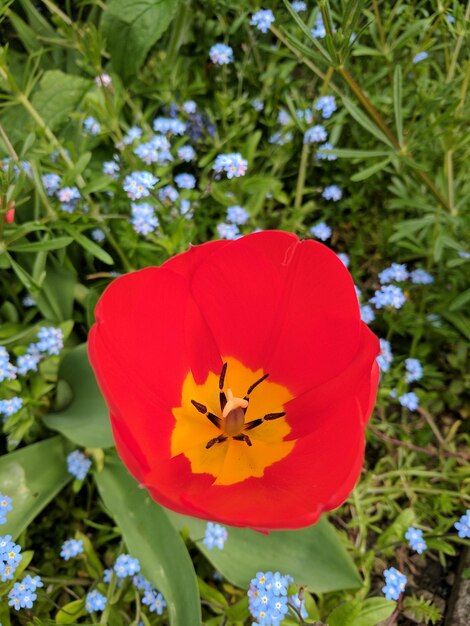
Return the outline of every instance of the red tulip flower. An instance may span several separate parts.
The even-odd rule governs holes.
[[[380,348],[376,337],[361,320],[353,280],[342,263],[330,249],[314,241],[299,241],[295,235],[269,230],[230,241],[215,241],[194,247],[161,265],[128,274],[113,281],[100,299],[89,341],[90,359],[109,409],[117,450],[129,470],[157,502],[177,512],[237,526],[267,530],[297,528],[313,524],[323,512],[337,507],[348,497],[360,473],[364,451],[364,431],[374,403],[378,380],[377,356]]]

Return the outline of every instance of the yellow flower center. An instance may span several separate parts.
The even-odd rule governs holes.
[[[266,468],[286,457],[294,449],[295,441],[284,441],[291,430],[285,418],[284,405],[294,397],[286,387],[267,380],[268,375],[261,370],[253,371],[234,358],[227,356],[221,373],[209,372],[205,382],[198,385],[189,371],[183,383],[181,405],[172,410],[175,422],[171,440],[171,457],[183,454],[189,461],[194,474],[207,473],[215,477],[214,485],[231,485],[252,477],[262,477]]]

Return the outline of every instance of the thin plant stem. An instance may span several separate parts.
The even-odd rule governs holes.
[[[462,26],[462,31],[457,39],[454,50],[451,60],[446,80],[447,84],[453,79],[458,59],[463,42],[466,33],[464,28]],[[468,0],[464,20],[464,22],[468,22],[470,19],[470,0]]]
[[[300,209],[302,205],[302,201],[305,183],[308,160],[310,149],[309,143],[304,143],[302,149],[299,170],[296,187],[294,206],[295,209]]]
[[[273,34],[288,48],[290,49],[300,62],[307,66],[313,72],[319,77],[323,80],[325,80],[325,75],[311,60],[307,58],[299,52],[277,28],[271,24],[270,29]]]

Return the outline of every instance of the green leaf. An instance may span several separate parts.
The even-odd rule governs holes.
[[[69,267],[64,267],[50,257],[46,269],[46,276],[41,286],[41,291],[34,294],[39,309],[45,318],[56,323],[71,319],[73,315],[74,295],[75,286],[77,282],[76,274]]]
[[[96,382],[95,377],[88,360],[86,343],[74,348],[65,356],[60,365],[59,372],[59,379],[65,381],[69,386],[72,393],[72,400],[68,407],[59,412],[50,414],[42,418],[46,426],[61,433],[75,443],[83,447],[96,448],[108,448],[114,445],[109,419],[108,410]]]
[[[356,182],[364,180],[370,177],[374,174],[384,169],[390,162],[391,158],[389,157],[377,163],[375,163],[371,166],[362,170],[351,177],[351,181]]]
[[[366,599],[363,603],[359,615],[352,621],[351,626],[375,626],[390,617],[396,607],[396,602],[379,597]]]
[[[110,52],[114,69],[124,77],[128,77],[137,73],[151,48],[162,36],[175,16],[180,0],[136,0],[132,2],[125,0],[112,0],[102,17],[101,28],[106,39],[108,52]]]
[[[381,150],[372,150],[350,149],[342,149],[336,148],[328,150],[322,148],[322,153],[327,154],[332,154],[340,158],[372,158],[379,157],[392,156],[391,151]]]
[[[116,456],[106,460],[104,469],[95,476],[99,491],[105,505],[121,530],[129,552],[140,561],[143,575],[162,592],[167,602],[171,626],[195,626],[201,623],[200,602],[196,578],[191,559],[182,539],[168,518],[165,510],[153,501],[144,489],[140,488]]]
[[[72,185],[76,179],[83,171],[88,164],[93,154],[89,151],[83,153],[72,168],[67,171],[63,177],[62,182],[62,186]]]
[[[9,251],[10,250],[17,252],[34,252],[46,250],[55,250],[60,249],[67,246],[73,241],[73,237],[56,237],[55,239],[25,243],[23,244],[15,244],[9,247]]]
[[[400,146],[403,144],[403,124],[402,101],[402,73],[400,65],[396,65],[394,73],[393,88],[394,103],[395,119],[398,139]]]
[[[83,248],[89,252],[94,256],[106,264],[113,265],[114,261],[112,257],[104,250],[98,245],[77,231],[74,227],[69,224],[62,223],[62,226],[77,243]]]
[[[469,288],[462,293],[453,300],[449,306],[449,310],[451,311],[455,311],[459,309],[464,307],[470,300],[470,288]]]
[[[361,580],[354,565],[336,532],[324,517],[315,525],[301,530],[276,532],[265,535],[252,530],[228,527],[228,538],[223,550],[208,550],[202,542],[207,524],[201,520],[168,512],[170,518],[179,529],[187,529],[192,540],[196,542],[197,547],[223,576],[234,585],[246,588],[257,571],[276,570],[292,575],[297,583],[307,585],[309,590],[315,592],[321,592],[360,587]]]
[[[39,286],[33,279],[31,275],[27,272],[14,260],[12,256],[6,253],[12,268],[17,276],[21,282],[26,288],[30,292],[35,290],[39,288]]]
[[[383,547],[396,541],[403,541],[406,530],[415,523],[415,514],[413,508],[408,508],[401,511],[394,520],[380,536],[377,541],[377,546]],[[394,550],[392,546],[391,550]]]
[[[76,75],[65,73],[59,70],[51,70],[45,72],[40,82],[39,89],[34,95],[32,99],[32,104],[49,127],[54,130],[65,122],[70,114],[77,109],[84,96],[93,83],[89,80]]]
[[[73,477],[67,472],[65,453],[62,439],[57,436],[21,449],[5,455],[0,458],[0,492],[12,497],[12,510],[8,514],[6,523],[2,527],[2,534],[11,534],[15,539]]]
[[[72,601],[61,607],[61,609],[57,612],[56,617],[56,624],[72,624],[81,617],[87,614],[85,607],[85,597],[77,600]]]
[[[327,619],[328,626],[352,626],[355,619],[359,616],[361,608],[360,600],[355,599],[340,605],[331,612]]]
[[[390,141],[382,132],[370,118],[365,114],[347,97],[343,97],[343,102],[347,110],[354,119],[366,130],[373,135],[383,143],[393,148],[393,146]]]

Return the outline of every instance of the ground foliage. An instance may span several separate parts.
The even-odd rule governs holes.
[[[65,345],[58,355],[44,349],[36,370],[0,383],[1,400],[22,399],[22,406],[4,415],[0,465],[0,492],[13,496],[13,509],[4,528],[23,548],[22,568],[44,579],[33,608],[9,612],[6,599],[13,580],[0,584],[0,620],[2,624],[99,623],[119,624],[198,624],[200,610],[205,624],[250,624],[246,588],[258,570],[279,569],[305,588],[307,623],[362,626],[442,622],[463,543],[453,525],[469,506],[467,362],[469,336],[468,239],[468,103],[469,63],[465,58],[469,8],[458,2],[308,2],[308,10],[297,12],[283,2],[269,2],[276,20],[265,34],[249,23],[258,6],[252,2],[162,0],[67,2],[19,0],[3,3],[0,16],[0,152],[0,266],[1,270],[0,341],[15,364],[44,327],[60,328]],[[377,275],[394,262],[425,271],[434,279],[427,284],[411,279],[393,283],[402,291],[403,303],[368,309],[372,330],[389,343],[393,354],[383,368],[378,401],[368,432],[365,464],[359,483],[346,504],[328,516],[336,531],[325,522],[286,540],[265,538],[230,529],[225,551],[203,548],[204,523],[167,514],[132,485],[112,451],[105,409],[88,368],[84,346],[98,296],[117,274],[161,262],[195,243],[273,227],[311,238],[322,221],[333,231],[327,242],[335,252],[346,254],[364,306],[381,286]],[[122,551],[138,557],[148,578],[164,594],[169,606],[161,617],[146,610],[129,578],[121,588],[114,574],[109,585],[101,581],[104,567],[110,567]],[[129,129],[138,125],[147,141],[156,117],[178,117],[186,123],[184,135],[168,134],[173,159],[147,165],[134,153],[139,141],[128,142]],[[124,177],[141,170],[152,172],[160,179],[149,199],[153,206],[147,235],[135,217],[131,224],[131,200],[123,188]],[[212,171],[217,154],[240,153],[248,162],[247,175],[226,180]],[[397,603],[382,598],[383,572],[390,565],[407,574],[409,584]],[[78,447],[84,449],[96,480],[73,480],[66,470],[66,454]],[[88,615],[83,604],[86,593],[95,588],[109,598],[105,612]],[[422,529],[429,549],[419,556],[407,545],[404,534],[411,525]],[[220,66],[209,59],[209,49],[216,43],[231,45],[235,62]],[[61,177],[60,188],[77,188],[77,198],[69,203],[48,187],[43,176],[53,173]],[[302,140],[313,124],[324,125],[330,144],[320,156],[318,144]],[[62,543],[73,536],[84,543],[84,553],[66,562],[59,555]],[[420,380],[406,381],[406,358],[419,359],[424,371]],[[190,173],[196,181],[173,191],[158,193],[180,173]],[[227,207],[245,207],[249,217],[239,226],[227,223]],[[337,110],[329,117],[314,108],[322,96],[334,96]],[[189,163],[176,155],[179,147],[190,144],[196,155]],[[338,186],[341,198],[327,200],[324,188]],[[326,36],[311,35],[321,14]],[[284,624],[304,623],[294,610]]]

